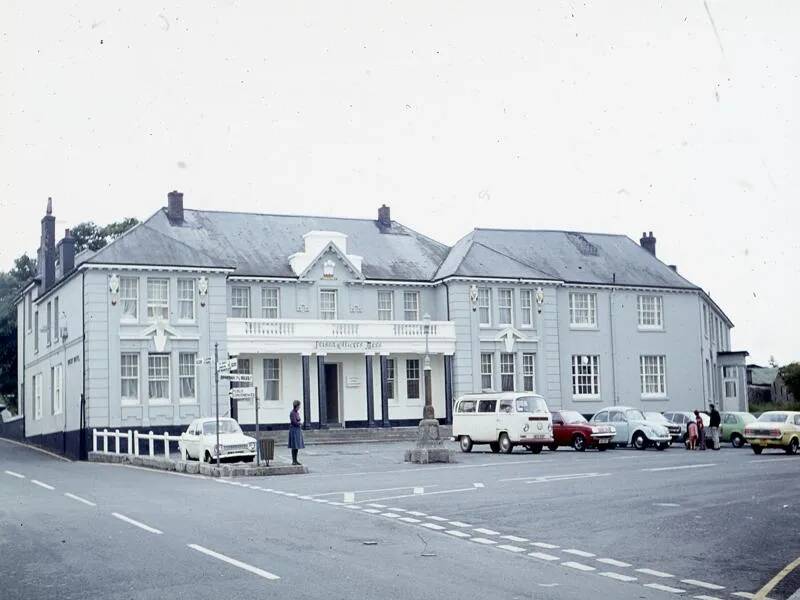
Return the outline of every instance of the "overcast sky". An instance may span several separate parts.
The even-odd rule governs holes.
[[[58,230],[88,219],[103,224],[129,215],[143,219],[165,204],[169,189],[184,191],[186,207],[375,218],[380,203],[390,204],[394,219],[450,245],[474,227],[549,228],[626,234],[637,240],[643,230],[654,230],[658,256],[709,292],[735,323],[732,344],[763,364],[772,353],[781,362],[800,359],[798,300],[800,293],[800,118],[800,4],[795,0],[761,2],[728,0],[568,2],[253,2],[191,3],[1,2],[0,17],[0,269],[7,269],[21,252],[35,253],[47,196],[53,196]]]

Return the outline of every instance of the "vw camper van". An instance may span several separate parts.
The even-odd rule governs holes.
[[[553,442],[553,436],[551,414],[543,397],[529,392],[501,392],[491,393],[470,394],[459,397],[455,404],[453,415],[453,440],[458,441],[463,452],[470,452],[474,444],[488,444],[493,452],[511,453],[516,445],[524,446],[533,453],[540,453],[543,446]]]

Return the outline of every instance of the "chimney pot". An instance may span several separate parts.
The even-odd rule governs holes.
[[[40,246],[38,250],[38,275],[40,282],[41,291],[44,292],[51,288],[55,282],[55,261],[56,257],[55,236],[55,218],[52,214],[52,198],[48,196],[46,214],[41,220],[41,231]]]
[[[677,273],[678,272],[677,265],[673,264],[669,265],[668,265],[670,269]]]
[[[74,268],[75,258],[75,240],[72,236],[69,228],[65,228],[64,238],[58,242],[57,248],[57,252],[59,267],[57,277],[58,279],[69,273]]]
[[[648,234],[644,231],[642,237],[640,240],[640,245],[646,250],[654,256],[656,256],[656,239],[653,235],[652,231]]]
[[[378,226],[381,231],[386,231],[390,229],[391,225],[390,208],[384,204],[378,209]]]
[[[167,216],[171,223],[176,224],[181,224],[184,220],[183,193],[174,190],[168,193],[168,201]]]

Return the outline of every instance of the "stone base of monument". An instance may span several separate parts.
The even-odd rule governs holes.
[[[447,463],[452,462],[452,454],[450,450],[444,447],[439,432],[439,422],[435,419],[424,419],[419,423],[416,444],[414,448],[405,451],[404,461],[420,464],[435,463]]]

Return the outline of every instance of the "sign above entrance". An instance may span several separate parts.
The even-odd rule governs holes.
[[[230,398],[237,400],[251,400],[255,398],[255,387],[241,387],[237,388],[232,388],[229,393]]]
[[[352,351],[356,352],[374,350],[378,350],[382,347],[382,342],[378,341],[338,340],[318,340],[314,343],[317,350],[336,351]]]
[[[252,374],[236,373],[221,373],[218,378],[222,380],[227,380],[233,382],[252,383]]]

